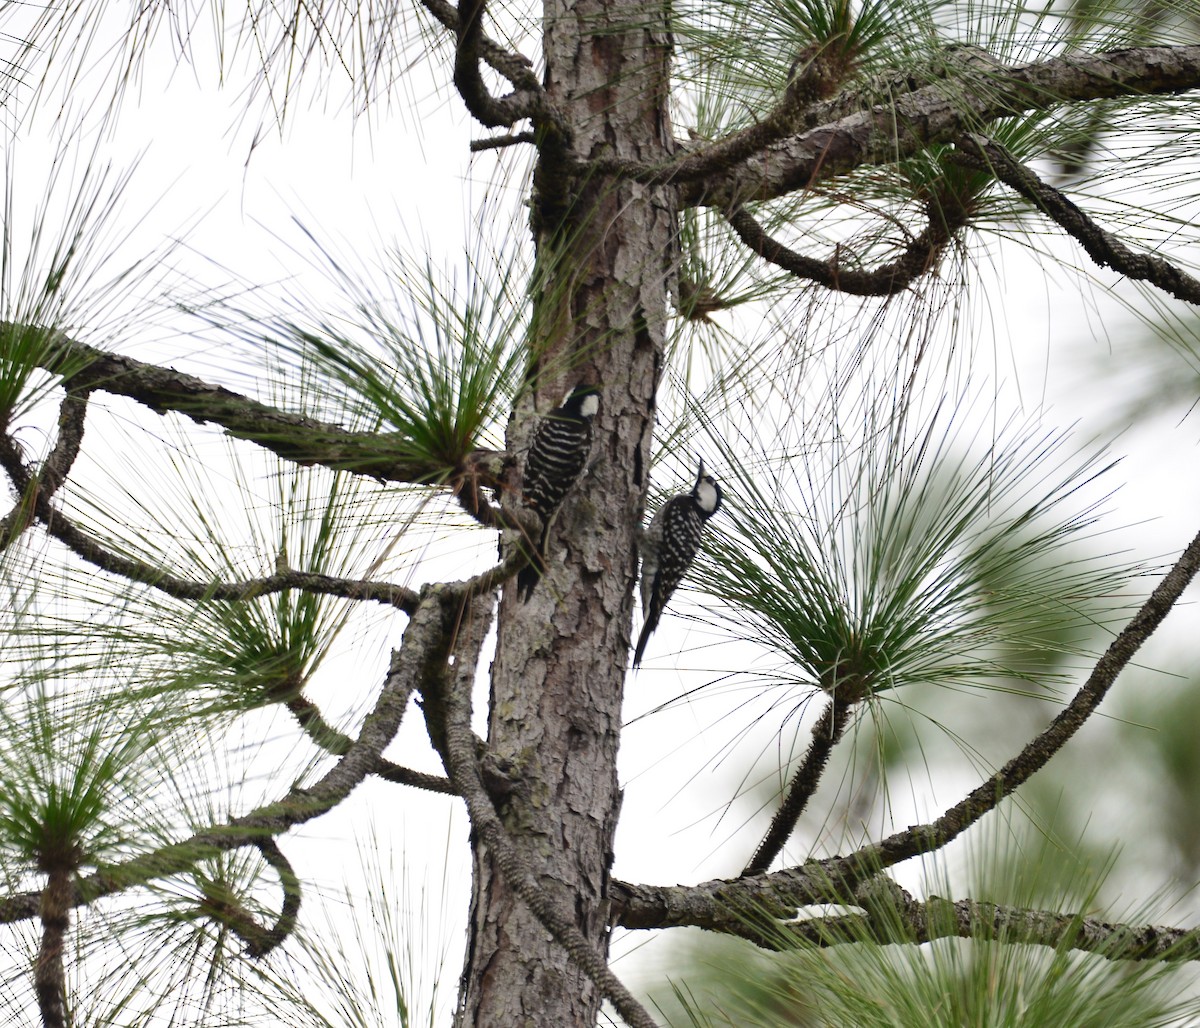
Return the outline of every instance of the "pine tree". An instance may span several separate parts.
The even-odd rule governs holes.
[[[1060,433],[989,404],[965,306],[987,233],[1014,234],[1031,248],[1071,239],[1072,257],[1144,285],[1146,295],[1200,304],[1200,282],[1184,268],[1197,189],[1178,169],[1195,156],[1200,50],[1191,6],[1103,0],[1057,8],[905,0],[800,0],[683,4],[590,0],[539,9],[424,0],[417,4],[252,6],[236,25],[213,6],[219,55],[248,50],[282,124],[303,74],[348,73],[360,106],[403,102],[398,75],[418,57],[432,65],[473,121],[471,148],[514,195],[493,250],[474,242],[463,277],[443,276],[418,252],[360,271],[327,250],[325,268],[349,301],[338,311],[237,287],[168,294],[225,366],[204,375],[189,337],[167,359],[138,360],[121,343],[143,319],[159,254],[104,280],[97,257],[124,181],[92,169],[76,182],[64,225],[18,244],[12,227],[30,206],[8,189],[0,286],[0,459],[15,501],[1,522],[10,645],[0,805],[13,1011],[38,1008],[43,1024],[176,1023],[328,1023],[294,971],[315,949],[303,917],[305,827],[336,817],[368,778],[387,783],[384,818],[420,789],[465,805],[470,827],[471,903],[457,1013],[459,1025],[596,1025],[606,1000],[630,1026],[659,1023],[609,966],[611,932],[696,927],[796,955],[810,993],[784,984],[771,999],[776,1023],[903,1023],[888,1003],[920,974],[924,942],[960,937],[1011,955],[1046,946],[1060,978],[1077,953],[1100,954],[1129,996],[1143,981],[1118,962],[1161,970],[1198,952],[1186,929],[1115,923],[1088,910],[912,896],[891,874],[902,861],[936,855],[995,811],[1072,741],[1200,568],[1200,535],[1150,586],[1136,561],[1080,554],[1097,526],[1107,458],[1074,450]],[[706,639],[738,640],[768,672],[748,677],[780,737],[808,714],[796,760],[785,754],[766,834],[738,831],[725,845],[742,874],[694,885],[655,886],[614,879],[623,694],[676,657],[679,635],[657,631],[641,673],[629,669],[641,530],[663,498],[687,490],[701,458],[724,492],[690,577]],[[847,830],[826,852],[795,832],[828,767],[918,696],[973,692],[983,705],[1059,687],[1058,711],[935,816],[907,828]],[[116,132],[156,33],[168,26],[188,57],[192,12],[139,4],[116,47],[101,46],[103,16],[87,4],[5,14],[14,117],[43,114],[65,90],[90,132]],[[539,424],[580,385],[599,394],[585,467],[545,523],[522,495],[525,456]],[[326,684],[351,653],[354,678],[376,682],[362,711]],[[447,571],[434,550],[446,540],[480,557],[465,576]],[[244,740],[285,734],[287,757],[254,764]],[[104,56],[114,75],[99,104],[79,95]],[[1120,207],[1121,183],[1138,180],[1162,208]],[[821,950],[863,954],[853,990]],[[913,958],[902,974],[868,962],[896,942]],[[520,597],[516,582],[542,537],[538,586]],[[394,745],[402,723],[423,722],[422,744]],[[379,895],[361,918],[384,923],[397,912]],[[1080,673],[1095,625],[1111,636]],[[486,736],[476,735],[472,706],[486,694]],[[304,965],[316,978],[346,954]],[[680,591],[663,624],[688,609]],[[690,1005],[696,1024],[720,1014]]]

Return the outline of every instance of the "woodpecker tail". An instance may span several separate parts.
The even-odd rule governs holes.
[[[527,603],[545,571],[544,556],[547,532],[544,530],[536,547],[530,547],[530,562],[519,571],[516,579],[518,595],[522,603]]]
[[[658,614],[652,612],[643,623],[635,650],[633,661],[633,667],[639,667],[650,636],[657,628],[659,618]]]

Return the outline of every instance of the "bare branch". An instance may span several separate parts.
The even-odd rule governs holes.
[[[301,695],[287,700],[286,706],[313,742],[325,751],[338,756],[344,755],[352,743],[351,738],[328,724],[316,704]],[[396,764],[381,756],[373,773],[385,780],[443,794],[458,795],[448,778],[422,773]]]
[[[553,109],[527,57],[503,48],[482,31],[483,0],[462,0],[458,9],[445,0],[421,0],[422,5],[446,28],[454,33],[457,41],[453,80],[470,113],[487,127],[510,126],[527,117],[539,124],[562,126],[565,120]],[[479,68],[481,59],[515,86],[513,92],[501,98],[492,97],[482,79]]]
[[[532,62],[524,55],[504,49],[480,30],[477,46],[478,57],[509,81],[518,90],[538,94],[542,93],[542,86],[533,69]],[[459,33],[459,11],[446,0],[421,0],[422,4],[437,21],[458,37]]]
[[[961,162],[970,167],[987,171],[1013,189],[1054,221],[1081,244],[1092,260],[1102,267],[1110,267],[1129,278],[1149,282],[1171,295],[1200,306],[1200,281],[1166,260],[1154,254],[1134,252],[1115,236],[1101,228],[1063,193],[1043,181],[1028,168],[1021,164],[1003,146],[983,136],[966,133],[955,140]]]
[[[483,15],[486,7],[484,0],[459,0],[457,42],[453,75],[453,81],[468,110],[479,122],[488,127],[512,125],[519,118],[510,113],[511,105],[498,100],[490,94],[480,74],[479,59]]]
[[[0,549],[7,547],[36,520],[39,506],[48,507],[49,500],[65,481],[80,451],[84,432],[88,395],[86,390],[68,390],[60,405],[56,444],[35,476],[29,475],[18,445],[5,432],[0,440],[0,463],[10,475],[20,496],[12,511],[0,521]]]
[[[889,296],[901,292],[915,280],[937,266],[937,259],[955,234],[967,221],[966,211],[951,208],[930,210],[928,225],[920,235],[912,238],[899,258],[872,270],[841,268],[838,254],[826,261],[799,254],[768,235],[760,224],[741,206],[726,215],[726,219],[740,239],[762,258],[798,277],[811,280],[830,289],[858,296]]]
[[[812,730],[813,738],[800,766],[791,780],[786,797],[774,816],[766,834],[743,871],[743,876],[756,874],[766,870],[778,855],[793,831],[799,818],[816,789],[833,749],[844,733],[854,709],[851,703],[838,701],[836,697],[831,699]]]
[[[517,850],[496,813],[485,787],[470,725],[471,708],[470,691],[474,674],[442,676],[441,688],[445,717],[444,732],[446,755],[451,780],[466,802],[473,832],[481,838],[504,878],[541,924],[558,942],[577,965],[589,976],[626,1022],[635,1028],[655,1028],[655,1022],[613,973],[594,945],[581,932],[572,918],[535,879],[522,855]],[[491,606],[476,601],[468,610],[465,620],[469,635],[472,622],[476,622],[474,634],[480,634],[478,626],[490,624]]]
[[[500,135],[478,140],[472,140],[469,145],[470,152],[482,152],[493,149],[497,149],[520,144],[531,144],[536,142],[536,135],[530,131]]]

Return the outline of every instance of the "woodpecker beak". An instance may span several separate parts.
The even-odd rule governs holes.
[[[704,465],[702,459],[700,459],[699,464],[698,479],[702,479],[705,475]]]

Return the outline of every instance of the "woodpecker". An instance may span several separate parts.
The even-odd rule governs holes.
[[[664,503],[656,513],[641,540],[642,559],[641,588],[643,623],[634,654],[633,667],[639,666],[649,637],[657,627],[664,608],[698,553],[705,522],[719,509],[722,499],[721,489],[713,478],[706,474],[701,460],[696,481],[690,493],[675,495]]]
[[[545,569],[545,553],[550,524],[554,515],[583,470],[591,448],[593,419],[599,408],[599,394],[596,386],[581,384],[574,387],[560,406],[551,410],[537,427],[526,458],[522,489],[523,503],[539,514],[543,525],[540,539],[528,565],[517,576],[518,592],[524,602],[528,600]]]

